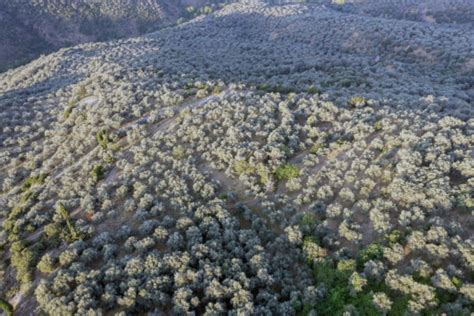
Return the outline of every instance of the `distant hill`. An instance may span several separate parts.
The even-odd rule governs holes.
[[[0,0],[0,48],[0,71],[15,67],[36,58],[40,55],[54,51],[60,48],[80,43],[100,41],[135,36],[155,30],[165,26],[175,24],[178,19],[191,18],[203,12],[209,12],[216,8],[218,4],[226,1],[210,0],[106,0],[102,1],[90,0],[68,0],[64,1],[56,0]]]

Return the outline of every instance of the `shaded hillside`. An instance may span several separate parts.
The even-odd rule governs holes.
[[[40,35],[31,27],[22,23],[15,14],[12,14],[4,10],[0,10],[0,29],[2,30],[0,33],[0,45],[2,49],[0,51],[0,72],[8,68],[12,68],[30,61],[36,58],[43,53],[50,52],[50,47],[46,40],[42,39]]]
[[[329,1],[322,0],[334,9],[346,12],[362,15],[393,19],[415,21],[438,24],[455,27],[465,27],[474,28],[474,2],[469,0],[409,0],[401,2],[397,0],[337,0]]]
[[[85,42],[103,41],[111,39],[135,36],[173,24],[180,18],[190,18],[195,13],[199,13],[199,9],[207,5],[216,8],[216,4],[223,1],[201,0],[183,0],[179,1],[157,0],[142,0],[138,1],[122,0],[92,1],[94,0],[67,1],[49,0],[45,1],[4,0],[0,2],[0,22],[2,26],[0,33],[0,45],[2,49],[0,57],[0,72],[36,58],[41,54],[51,52],[63,47]],[[192,5],[194,9],[191,13],[187,8]]]

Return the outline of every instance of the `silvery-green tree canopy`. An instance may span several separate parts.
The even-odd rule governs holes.
[[[414,1],[313,1],[305,3],[268,4],[263,1],[241,1],[223,7],[150,34],[132,38],[64,48],[0,75],[0,251],[0,307],[18,314],[76,315],[131,314],[263,315],[469,315],[474,308],[474,220],[474,141],[473,92],[474,31],[466,14],[473,4],[463,0],[439,0],[414,6]]]

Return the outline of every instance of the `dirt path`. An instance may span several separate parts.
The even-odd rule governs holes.
[[[147,129],[147,137],[153,138],[159,133],[167,133],[177,126],[176,121],[179,114],[186,109],[195,109],[201,107],[209,102],[214,101],[229,94],[231,90],[227,89],[220,93],[220,94],[208,96],[202,99],[195,100],[195,99],[184,101],[180,104],[174,107],[168,107],[160,109],[159,114],[163,114],[170,109],[175,112],[173,116],[162,120],[156,123],[150,125]],[[109,185],[111,182],[119,177],[120,173],[118,168],[115,165],[104,181],[104,184]],[[137,126],[139,121],[147,120],[150,118],[150,114],[148,114],[132,122],[127,124],[132,129]],[[126,144],[122,149],[123,152],[135,145],[139,141],[135,141]]]

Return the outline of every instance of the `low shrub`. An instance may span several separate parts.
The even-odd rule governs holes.
[[[99,165],[94,166],[93,171],[92,169],[91,175],[96,183],[104,178],[105,171],[103,166],[99,164]]]
[[[352,107],[362,107],[366,105],[367,105],[367,99],[361,96],[353,96],[355,97],[351,97],[348,102],[348,105]]]
[[[6,316],[13,316],[13,307],[9,302],[5,300],[0,298],[0,310],[4,310],[3,311],[5,315]]]
[[[26,192],[28,190],[33,186],[41,184],[43,184],[47,176],[46,174],[41,174],[41,175],[30,177],[25,180],[22,185],[21,190],[22,192]]]
[[[301,174],[300,173],[299,168],[294,165],[290,164],[286,164],[279,167],[275,170],[274,174],[276,179],[281,181],[284,180],[286,181],[297,177]]]

